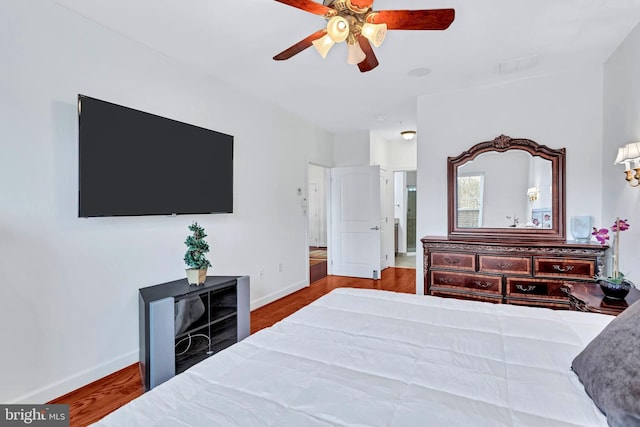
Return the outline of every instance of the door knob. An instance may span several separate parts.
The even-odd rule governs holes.
[[[374,226],[376,227],[372,227],[371,230],[379,230],[380,229],[379,226]]]

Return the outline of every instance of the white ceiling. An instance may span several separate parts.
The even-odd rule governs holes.
[[[447,31],[389,31],[383,45],[374,49],[381,65],[367,73],[360,73],[356,66],[346,64],[346,47],[343,43],[335,46],[324,61],[312,47],[286,61],[273,61],[274,55],[325,26],[325,18],[270,0],[53,0],[110,29],[231,85],[277,103],[283,108],[329,131],[338,133],[372,129],[388,140],[398,140],[400,131],[416,127],[416,96],[441,91],[452,90],[603,64],[640,20],[640,0],[375,0],[373,10],[455,8],[455,20]],[[514,71],[515,59],[523,59]]]

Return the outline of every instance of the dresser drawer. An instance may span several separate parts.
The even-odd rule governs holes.
[[[431,268],[454,268],[457,270],[476,271],[476,258],[475,254],[463,253],[433,252],[431,255]]]
[[[475,293],[469,293],[461,292],[453,290],[447,290],[443,291],[435,290],[430,295],[436,296],[459,299],[468,300],[488,302],[498,304],[502,303],[502,296],[500,295],[485,294]]]
[[[487,272],[511,274],[522,274],[531,275],[532,269],[532,264],[531,257],[517,257],[497,256],[479,255],[479,271],[483,272]]]
[[[571,278],[579,278],[592,279],[595,274],[595,261],[587,259],[555,258],[540,258],[536,257],[534,260],[534,276],[553,276]]]
[[[509,277],[506,280],[506,293],[508,297],[523,299],[544,297],[546,299],[550,298],[555,299],[568,300],[568,296],[561,288],[566,281],[561,280],[547,279],[519,278]]]
[[[494,276],[474,274],[443,271],[431,271],[431,288],[452,288],[477,291],[501,295],[502,293],[502,276]]]

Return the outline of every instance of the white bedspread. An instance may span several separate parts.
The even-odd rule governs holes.
[[[104,418],[96,426],[275,426],[465,426],[606,426],[606,420],[585,392],[577,377],[570,369],[572,359],[614,317],[595,314],[483,303],[370,290],[342,288],[334,291],[280,322],[211,357]]]

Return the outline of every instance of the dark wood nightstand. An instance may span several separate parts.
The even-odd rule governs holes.
[[[566,283],[561,287],[569,296],[571,310],[577,311],[601,313],[615,316],[619,314],[625,309],[636,301],[640,299],[640,291],[635,288],[631,288],[630,292],[624,300],[617,300],[606,298],[599,285],[593,281],[588,283]]]

